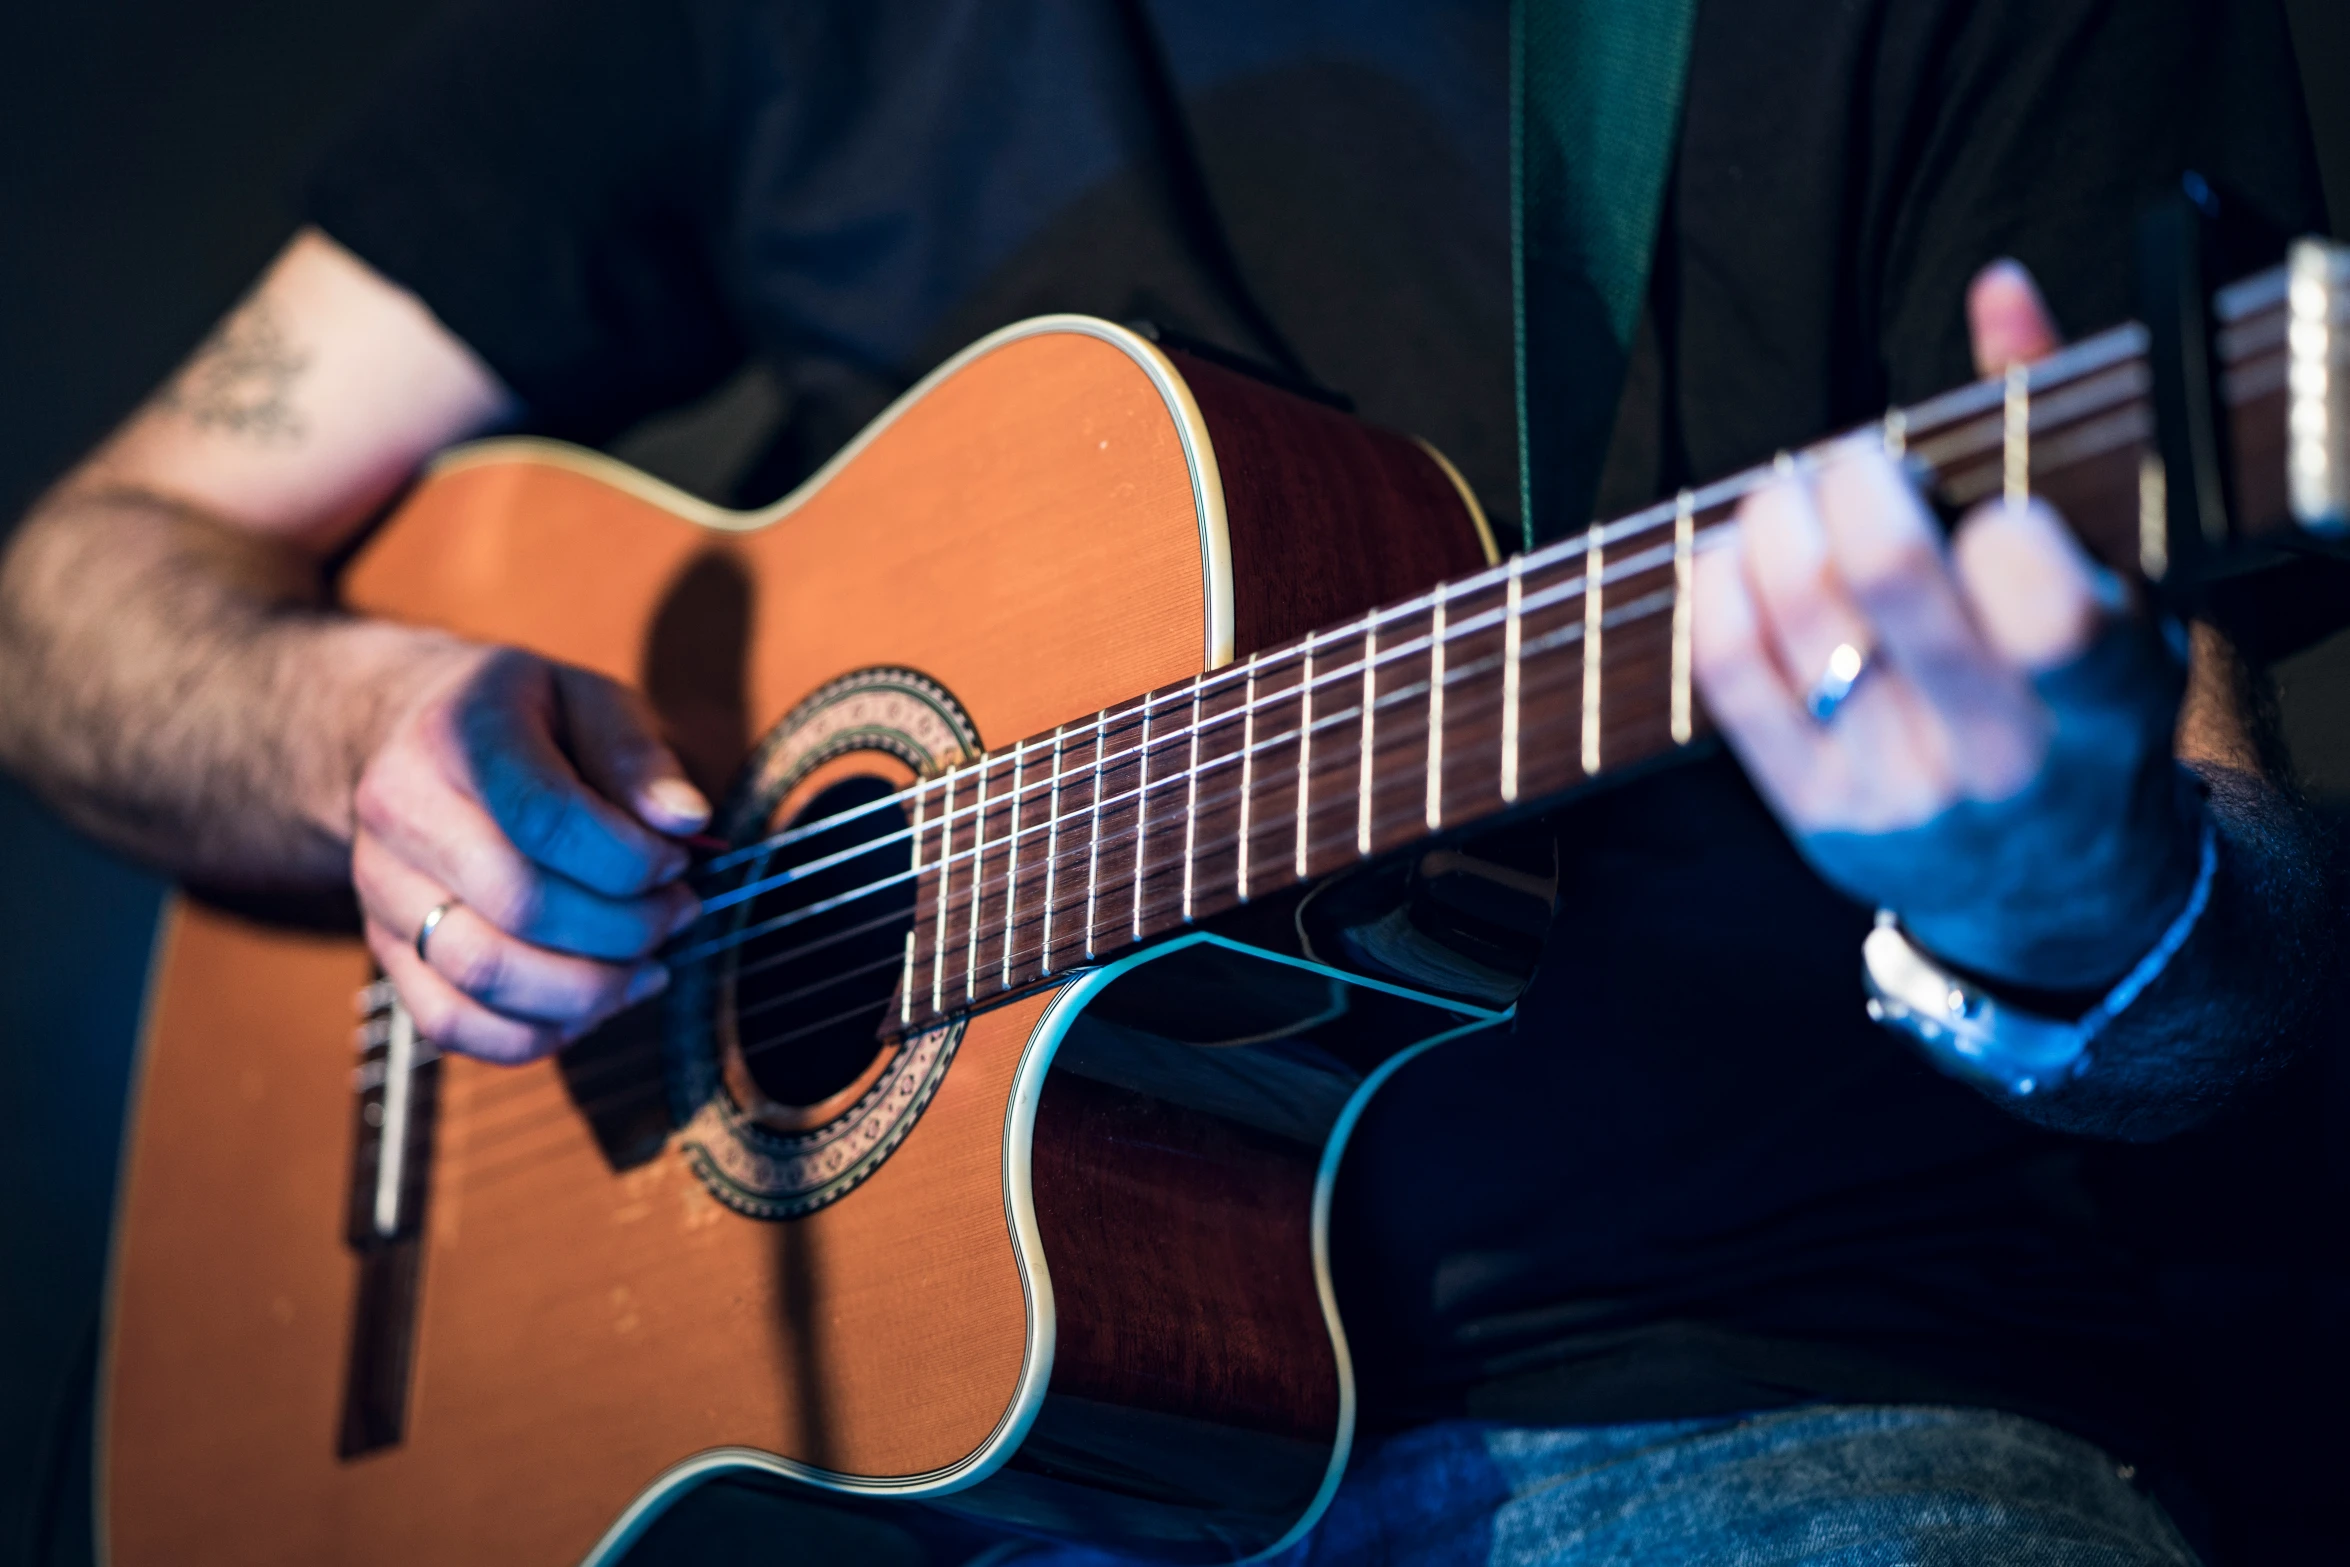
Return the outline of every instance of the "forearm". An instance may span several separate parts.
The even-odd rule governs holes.
[[[2113,1019],[2092,1044],[2089,1069],[2057,1090],[2010,1102],[2019,1114],[2057,1130],[2148,1142],[2190,1128],[2294,1060],[2339,1012],[2344,942],[2340,890],[2326,832],[2286,791],[2248,770],[2206,762],[2193,767],[2208,787],[2208,814],[2217,835],[2218,861],[2209,902],[2190,937],[2149,989]]]
[[[355,620],[326,607],[316,567],[292,548],[225,527],[184,505],[146,491],[88,480],[63,486],[28,515],[0,564],[0,761],[92,835],[176,875],[226,886],[285,889],[331,886],[348,876],[352,790],[361,765],[398,710],[464,648],[437,634]]]

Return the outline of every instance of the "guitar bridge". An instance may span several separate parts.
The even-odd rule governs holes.
[[[439,1052],[420,1035],[389,981],[380,978],[360,992],[359,1060],[354,1074],[355,1126],[346,1240],[356,1255],[358,1272],[338,1454],[347,1459],[398,1444],[404,1435],[416,1314],[421,1284],[421,1246],[439,1073]]]

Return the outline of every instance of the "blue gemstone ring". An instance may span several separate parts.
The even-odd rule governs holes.
[[[1827,724],[1849,698],[1870,667],[1870,656],[1852,643],[1839,643],[1830,655],[1825,669],[1805,698],[1804,706],[1815,722]]]

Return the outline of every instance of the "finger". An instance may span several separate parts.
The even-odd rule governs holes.
[[[362,834],[354,844],[353,876],[368,914],[392,933],[408,932],[410,945],[432,907],[449,904],[425,946],[424,962],[466,995],[504,1017],[578,1030],[658,993],[668,982],[667,969],[659,963],[619,964],[597,962],[551,951],[509,936],[435,882],[395,860],[371,835]]]
[[[2015,697],[2021,684],[1981,637],[1965,605],[1935,524],[1909,482],[1872,443],[1840,446],[1820,471],[1816,486],[1818,510],[1831,559],[1832,573],[1873,629],[1880,655],[1904,673],[1926,701],[1948,714]]]
[[[700,902],[683,883],[668,883],[639,898],[609,897],[527,861],[476,801],[454,789],[438,770],[412,753],[385,753],[364,775],[355,801],[360,834],[378,839],[389,855],[438,884],[505,933],[543,947],[609,961],[644,958],[697,916]]]
[[[2126,611],[2127,595],[2120,581],[2087,555],[2053,509],[2035,498],[2020,508],[1993,501],[1977,507],[1962,522],[1954,540],[1953,555],[1958,587],[1988,649],[2015,667],[2034,674],[2064,666],[2082,653],[2111,619]]]
[[[1854,599],[1837,566],[1819,493],[1800,477],[1758,491],[1742,509],[1745,573],[1764,641],[1777,657],[1806,720],[1823,733],[1801,796],[1799,827],[1877,829],[1923,820],[1948,799],[1950,774],[1948,733],[1897,665],[1882,657],[1883,626]],[[1826,724],[1811,718],[1807,698],[1845,645],[1858,650],[1870,663]]]
[[[2003,375],[2012,365],[2044,359],[2061,345],[2061,335],[2029,270],[2013,259],[2000,259],[1983,268],[1970,283],[1966,304],[1973,353],[1978,374],[1988,376]]]
[[[462,993],[417,958],[409,941],[372,918],[366,922],[366,941],[377,963],[393,983],[421,1035],[439,1048],[502,1064],[518,1064],[553,1053],[564,1043],[563,1031],[551,1025],[528,1023],[500,1016]]]
[[[1692,574],[1691,669],[1708,713],[1759,788],[1800,828],[1809,826],[1814,807],[1806,782],[1815,775],[1825,744],[1823,732],[1804,712],[1765,642],[1763,626],[1748,587],[1741,530],[1733,528],[1697,556]]]
[[[1824,525],[1809,483],[1798,476],[1772,482],[1748,497],[1740,507],[1741,559],[1765,646],[1777,661],[1791,691],[1807,694],[1829,666],[1837,647],[1848,644],[1865,655],[1873,655],[1877,639],[1867,618],[1851,598],[1836,571]]]
[[[699,831],[711,817],[710,803],[686,777],[676,756],[659,737],[657,721],[640,695],[624,686],[584,670],[561,667],[555,671],[568,751],[581,776],[607,798],[621,804],[658,832],[674,836]]]
[[[456,713],[457,782],[471,786],[501,830],[531,860],[587,888],[617,897],[640,893],[683,874],[689,859],[684,848],[651,830],[588,786],[556,744],[557,706],[555,674],[543,663],[516,655],[485,670],[480,686],[461,700]]]

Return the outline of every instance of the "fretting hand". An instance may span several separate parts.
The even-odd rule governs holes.
[[[2151,946],[2185,901],[2194,878],[2197,799],[2170,757],[2182,679],[2181,663],[2045,505],[1989,502],[1969,513],[1946,546],[1926,506],[1876,442],[1852,441],[1816,468],[1772,483],[1742,506],[1736,533],[1697,561],[1693,669],[1708,709],[1748,773],[1815,867],[1854,899],[1896,911],[1913,935],[1941,958],[1989,977],[2054,991],[2110,984]],[[1989,375],[2053,351],[2059,338],[2027,273],[2005,262],[1978,276],[1967,302],[1978,369]]]
[[[425,1035],[444,1048],[508,1063],[543,1055],[666,985],[667,971],[649,955],[695,917],[699,903],[680,881],[689,859],[673,836],[698,830],[710,809],[661,740],[640,697],[601,676],[511,650],[476,649],[456,658],[391,727],[358,784],[351,872],[365,912],[368,944]],[[446,906],[421,946],[416,939],[429,914]]]

